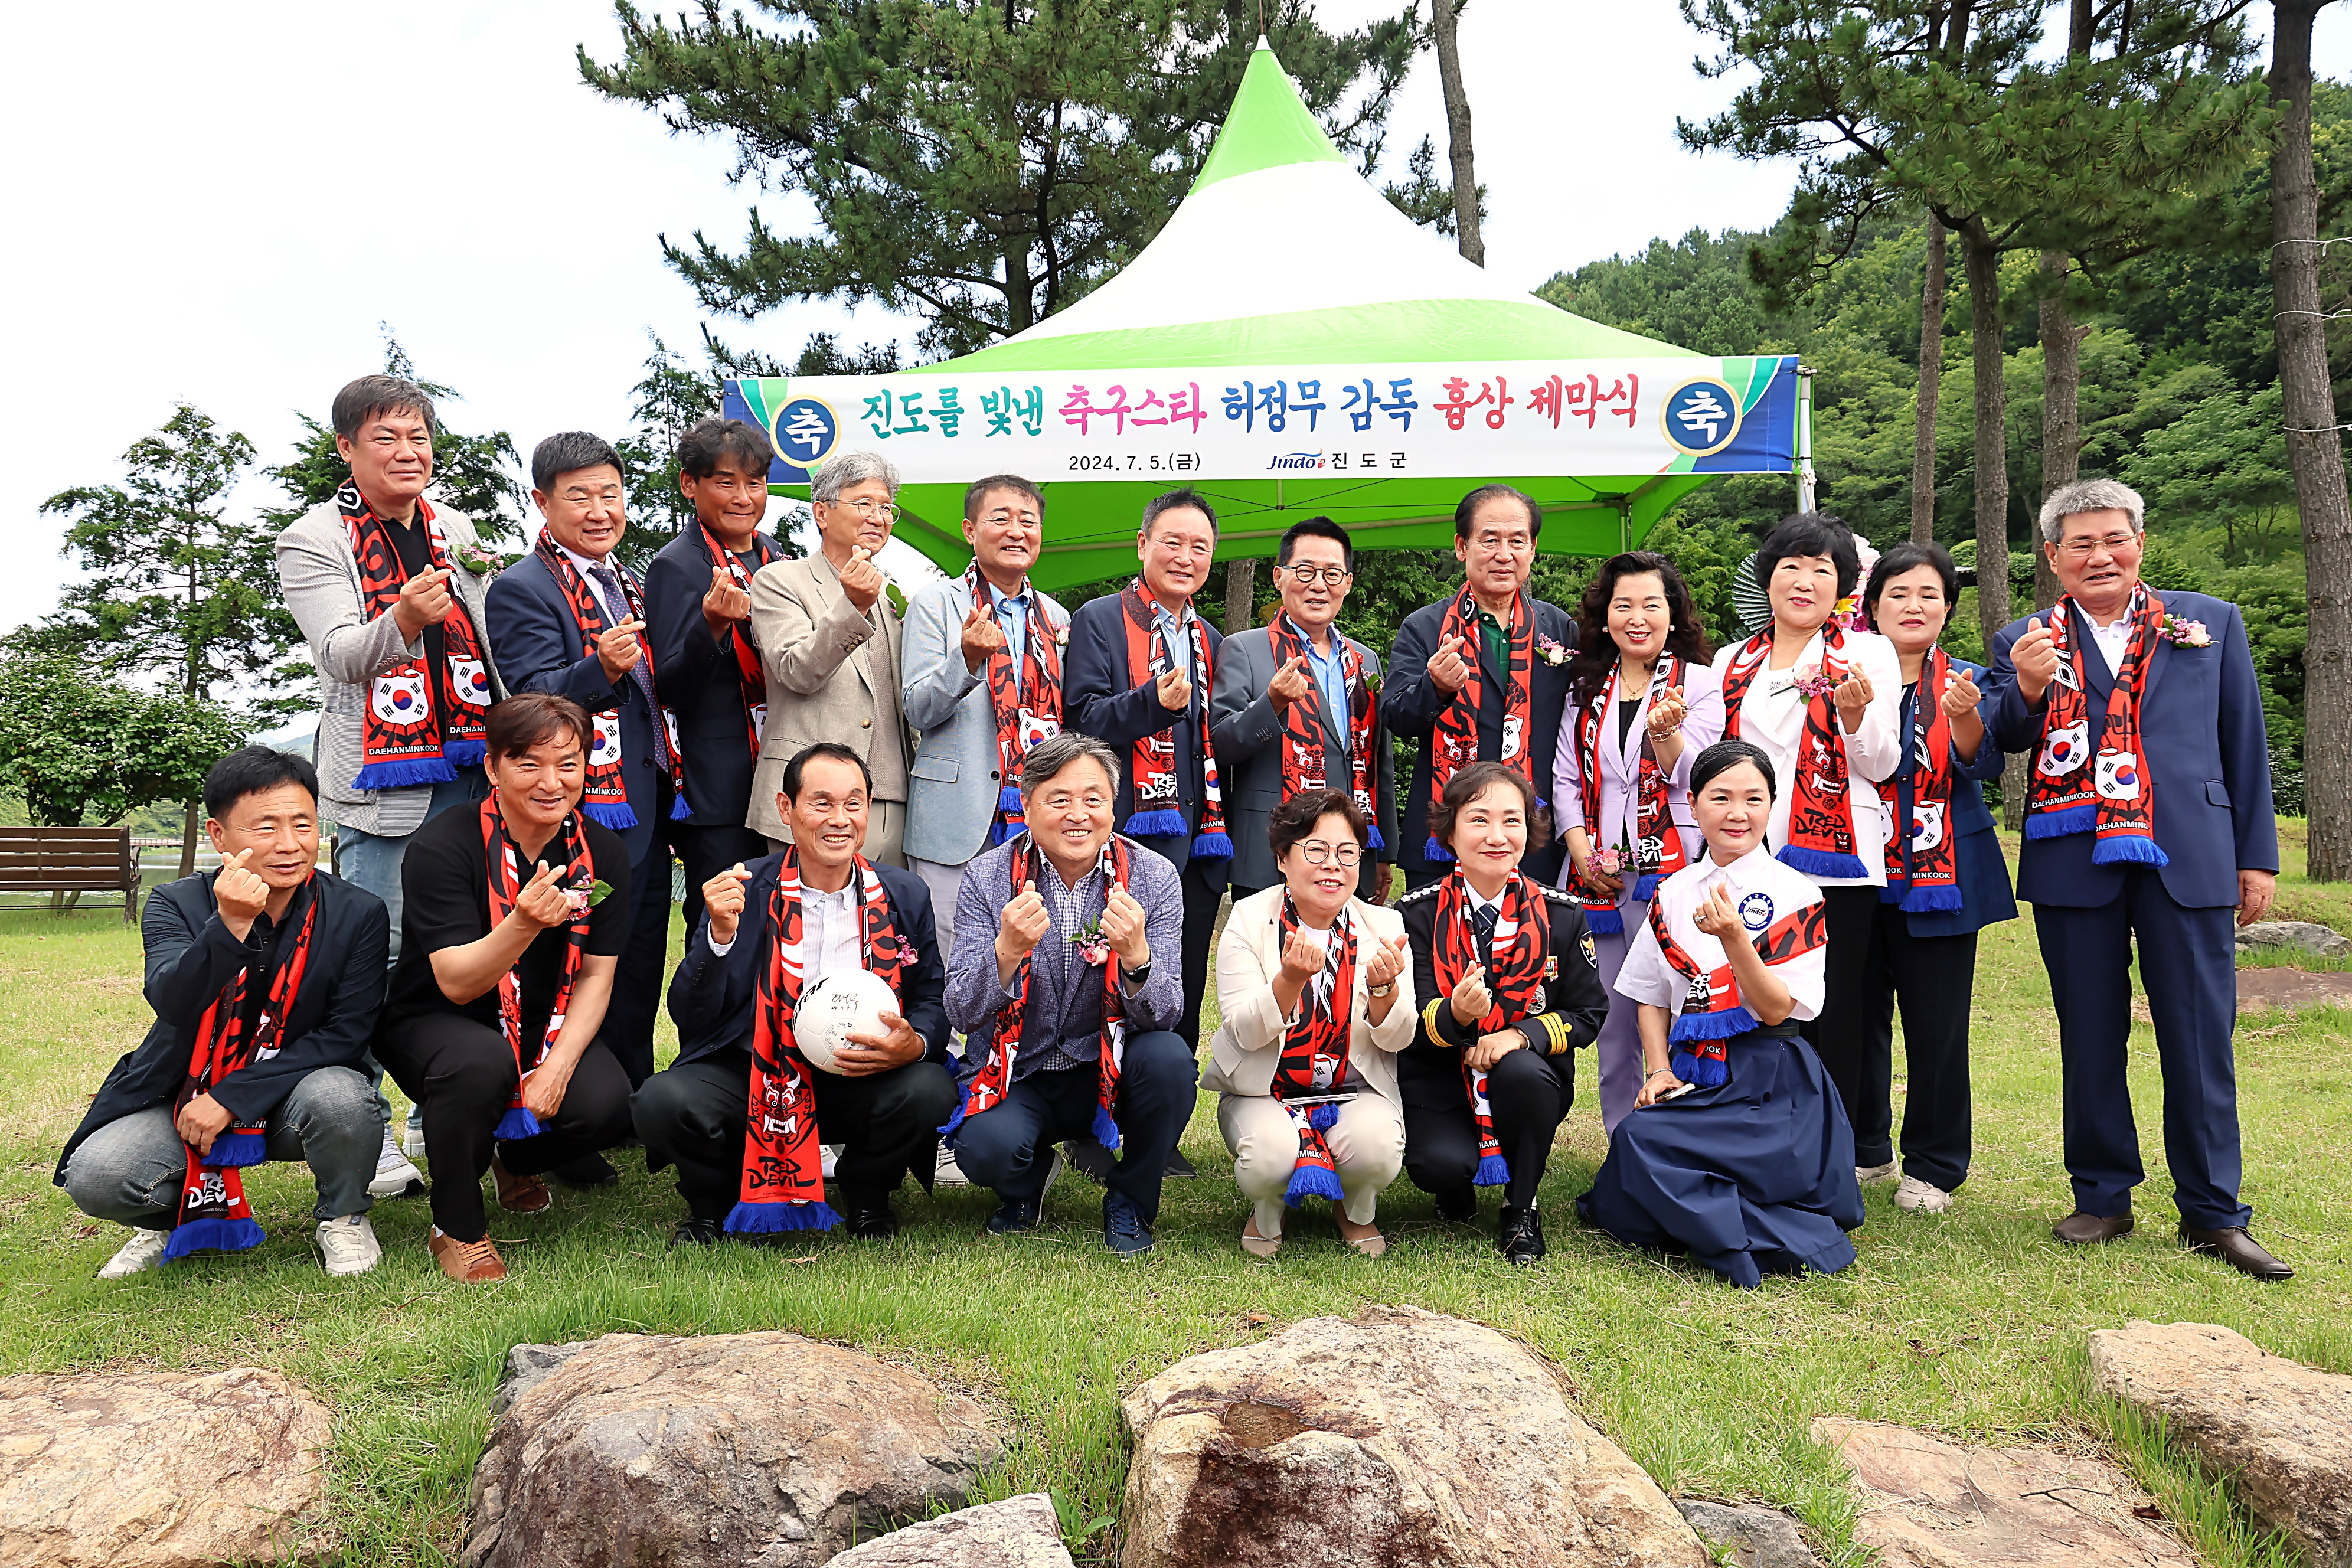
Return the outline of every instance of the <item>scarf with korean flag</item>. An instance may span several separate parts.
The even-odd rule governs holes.
[[[491,698],[479,639],[461,603],[440,623],[446,654],[438,668],[428,668],[424,658],[407,660],[373,677],[362,721],[362,767],[351,782],[353,788],[371,791],[453,781],[459,768],[478,765],[484,759],[486,714]],[[361,579],[362,616],[371,622],[396,605],[408,577],[385,521],[377,518],[355,485],[346,483],[335,495]],[[430,570],[455,571],[445,531],[429,502],[418,500],[415,527],[424,530]]]
[[[2132,626],[2126,651],[2115,670],[2094,765],[2091,746],[2084,648],[2075,636],[2071,596],[2063,598],[2046,616],[2058,666],[2045,697],[2042,742],[2030,779],[2023,837],[2032,839],[2094,833],[2093,863],[2165,866],[2169,858],[2153,838],[2152,786],[2141,744],[2140,701],[2165,620],[2162,601],[2143,584],[2136,589],[2126,613]]]

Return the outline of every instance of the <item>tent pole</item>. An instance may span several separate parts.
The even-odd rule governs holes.
[[[1799,385],[1797,441],[1798,510],[1810,513],[1817,509],[1817,479],[1812,464],[1811,439],[1811,422],[1814,372],[1800,366]]]
[[[1629,552],[1633,549],[1630,516],[1630,498],[1620,498],[1617,506],[1620,526],[1620,553]]]

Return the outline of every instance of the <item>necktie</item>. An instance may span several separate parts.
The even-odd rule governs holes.
[[[616,572],[608,564],[600,563],[591,569],[610,626],[617,626],[629,618],[627,602]],[[656,758],[666,766],[668,755],[665,728],[646,659],[642,657],[628,673],[644,696],[655,731]]]
[[[1482,904],[1475,907],[1472,912],[1477,941],[1477,948],[1482,967],[1491,967],[1492,956],[1492,942],[1497,919],[1497,910],[1494,907]]]

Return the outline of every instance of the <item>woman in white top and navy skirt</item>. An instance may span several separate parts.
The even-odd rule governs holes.
[[[1853,594],[1861,571],[1853,535],[1838,519],[1823,513],[1801,513],[1782,521],[1762,544],[1755,562],[1756,581],[1771,605],[1772,623],[1765,631],[1717,655],[1725,707],[1724,737],[1753,742],[1771,762],[1777,788],[1767,840],[1777,858],[1808,877],[1822,892],[1829,943],[1826,1003],[1804,1030],[1841,1091],[1860,1083],[1874,1030],[1864,972],[1881,890],[1893,816],[1879,787],[1893,776],[1903,751],[1897,719],[1902,670],[1893,646],[1881,635],[1845,628],[1837,615],[1840,601]],[[1857,1148],[1861,1181],[1891,1179],[1895,1173],[1891,1143],[1882,1132],[1872,1145]]]
[[[1823,890],[1769,854],[1765,831],[1776,799],[1773,764],[1756,745],[1725,740],[1701,752],[1691,771],[1691,791],[1706,855],[1662,884],[1618,975],[1618,995],[1636,1005],[1647,1073],[1634,1110],[1618,1128],[1591,1191],[1579,1200],[1580,1216],[1629,1246],[1688,1255],[1736,1286],[1757,1288],[1763,1273],[1837,1272],[1854,1258],[1847,1235],[1864,1221],[1851,1131],[1840,1099],[1798,1025],[1817,1016],[1824,995],[1827,939]]]

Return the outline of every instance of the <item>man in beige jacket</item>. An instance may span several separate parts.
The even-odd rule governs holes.
[[[822,551],[805,559],[773,561],[751,579],[751,616],[766,679],[769,707],[746,824],[779,846],[791,836],[775,805],[784,767],[804,749],[821,740],[840,742],[858,753],[872,773],[869,826],[862,849],[871,861],[901,867],[908,796],[909,744],[901,705],[900,626],[884,592],[884,577],[874,559],[893,534],[899,475],[889,460],[871,452],[850,452],[828,459],[812,476],[813,508]]]

